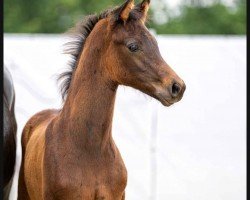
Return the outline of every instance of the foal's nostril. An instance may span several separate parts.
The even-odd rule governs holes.
[[[181,90],[180,84],[179,86],[177,83],[174,83],[172,86],[172,95],[173,97],[177,97],[179,93]]]

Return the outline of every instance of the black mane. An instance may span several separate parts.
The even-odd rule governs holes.
[[[65,100],[66,97],[69,89],[71,80],[72,80],[72,76],[77,66],[77,63],[83,48],[86,40],[89,35],[98,21],[105,18],[110,14],[112,10],[107,10],[98,15],[91,15],[87,16],[82,20],[77,23],[75,27],[69,30],[70,37],[72,38],[72,41],[66,43],[65,45],[66,47],[64,51],[65,54],[69,54],[71,56],[71,60],[68,65],[69,69],[59,75],[58,80],[62,80],[61,87],[62,88],[60,88],[63,100]]]
[[[60,87],[62,98],[64,100],[66,99],[72,78],[74,72],[77,66],[77,63],[79,59],[81,53],[84,47],[85,42],[87,38],[98,22],[100,20],[105,18],[111,14],[111,13],[114,14],[114,19],[118,24],[119,22],[118,16],[119,12],[119,8],[117,7],[115,8],[106,10],[99,14],[91,15],[87,16],[76,24],[76,26],[69,30],[69,33],[72,39],[72,41],[66,43],[65,45],[66,47],[64,51],[65,54],[69,54],[71,57],[71,59],[68,65],[69,69],[58,76],[58,81],[62,81]],[[130,12],[129,20],[138,20],[141,16],[141,15],[140,11],[136,8],[134,10]]]

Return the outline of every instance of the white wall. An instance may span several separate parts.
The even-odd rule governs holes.
[[[186,91],[182,100],[169,108],[163,106],[156,101],[139,92],[127,87],[119,87],[114,116],[113,135],[122,155],[128,170],[128,183],[126,191],[128,200],[164,200],[168,199],[175,200],[246,200],[246,190],[246,37],[222,37],[214,36],[210,37],[198,36],[157,36],[158,43],[163,57],[185,82],[187,87]],[[14,35],[6,34],[4,38],[4,62],[11,71],[14,81],[16,92],[16,114],[18,125],[18,141],[20,142],[20,133],[25,123],[34,113],[47,108],[58,108],[62,105],[55,79],[55,75],[63,71],[66,67],[67,57],[61,53],[65,38],[58,35]],[[10,199],[16,199],[16,190],[18,173],[20,161],[20,144],[18,142],[17,169]],[[156,154],[152,153],[151,149],[152,145],[156,145]],[[152,120],[156,120],[156,124],[152,124]]]

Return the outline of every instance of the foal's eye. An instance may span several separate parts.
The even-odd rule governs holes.
[[[130,44],[127,46],[130,51],[132,52],[136,52],[139,48],[137,44],[133,43],[131,44]]]

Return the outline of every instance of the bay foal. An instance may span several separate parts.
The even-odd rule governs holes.
[[[71,70],[62,75],[65,80],[63,87],[65,101],[62,110],[45,110],[38,113],[29,120],[24,128],[22,138],[22,146],[23,156],[19,180],[18,199],[45,200],[57,199],[64,200],[74,200],[79,199],[90,200],[95,199],[118,200],[125,199],[125,190],[127,179],[127,172],[119,151],[112,138],[112,120],[117,87],[121,84],[133,87],[157,99],[165,106],[169,106],[182,98],[185,87],[184,83],[167,64],[161,56],[156,41],[144,25],[149,5],[149,0],[145,0],[134,7],[134,0],[128,0],[120,7],[106,11],[98,15],[93,15],[77,25],[75,32],[77,36],[76,41],[72,43],[68,52],[74,57]]]

